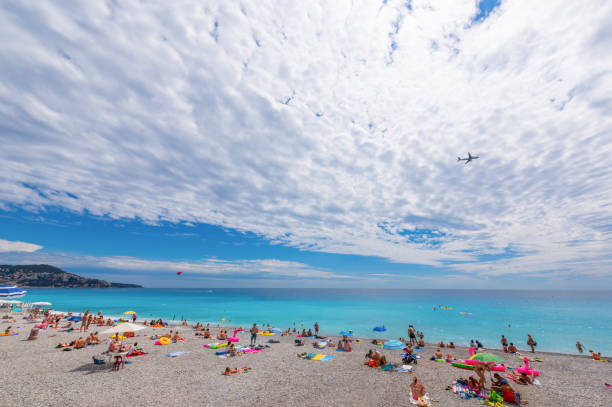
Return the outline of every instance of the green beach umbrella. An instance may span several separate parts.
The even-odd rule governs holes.
[[[502,358],[496,355],[488,353],[477,353],[470,358],[471,360],[475,360],[479,361],[488,362],[503,363],[504,361]]]

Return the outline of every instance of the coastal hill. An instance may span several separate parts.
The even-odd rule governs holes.
[[[98,279],[85,278],[72,273],[68,273],[58,268],[48,265],[42,264],[40,265],[0,265],[0,283],[12,283],[24,288],[31,287],[80,288],[143,288],[139,285],[131,284],[113,283]]]

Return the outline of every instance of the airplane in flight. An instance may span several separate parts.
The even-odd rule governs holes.
[[[465,158],[457,157],[457,161],[465,161],[465,164],[467,164],[473,160],[479,158],[479,156],[472,156],[470,152],[468,152],[468,158]]]

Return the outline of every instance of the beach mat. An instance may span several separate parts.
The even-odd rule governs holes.
[[[137,357],[137,356],[148,355],[148,353],[142,353],[138,354],[134,355],[135,354],[130,355],[126,355],[126,358]]]
[[[1,333],[0,336],[11,336],[18,335],[18,333],[12,333],[4,334],[6,333]]]

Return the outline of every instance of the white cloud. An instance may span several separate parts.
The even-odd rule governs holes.
[[[0,239],[0,253],[23,252],[31,253],[39,250],[43,247],[35,244],[18,241],[12,241]]]
[[[456,260],[478,260],[480,255],[502,253],[510,246],[524,251],[525,256],[498,262],[461,263],[454,266],[468,273],[532,272],[570,269],[578,273],[607,273],[611,262],[612,130],[612,55],[609,50],[612,4],[608,2],[542,2],[507,0],[483,22],[469,27],[476,10],[474,0],[413,1],[411,11],[401,1],[375,2],[208,2],[113,3],[84,2],[67,6],[50,2],[20,3],[0,6],[3,23],[0,27],[0,161],[0,207],[12,205],[34,210],[50,204],[112,217],[136,217],[152,224],[160,220],[202,222],[258,233],[274,241],[308,250],[381,256],[397,262],[443,265]],[[467,166],[452,161],[469,150],[482,158]],[[422,232],[428,228],[441,232],[436,237]],[[418,233],[408,241],[405,230]]]
[[[240,277],[249,279],[260,278],[315,279],[327,280],[334,279],[352,279],[356,277],[318,269],[302,263],[272,259],[228,260],[209,258],[196,261],[166,261],[154,260],[125,256],[88,256],[65,253],[33,253],[28,255],[16,254],[3,256],[2,261],[13,264],[39,264],[48,263],[58,267],[115,270],[126,271],[128,276],[130,271],[156,274],[182,271],[187,276],[201,275],[211,277],[219,277],[225,280],[232,280]]]

